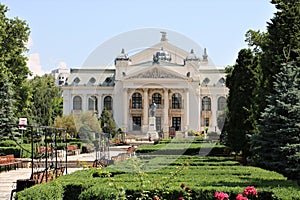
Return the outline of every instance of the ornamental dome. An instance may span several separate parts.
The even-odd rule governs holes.
[[[190,54],[186,57],[185,61],[199,61],[199,59],[194,52],[194,51],[192,48]]]

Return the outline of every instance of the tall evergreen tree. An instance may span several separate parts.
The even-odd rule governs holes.
[[[297,56],[292,50],[299,49],[300,47],[300,0],[272,0],[271,3],[274,4],[277,9],[277,11],[267,26],[267,33],[263,39],[264,41],[260,43],[262,51],[261,63],[262,73],[262,84],[261,88],[260,95],[262,95],[260,99],[260,111],[263,111],[266,105],[265,98],[273,92],[273,84],[275,80],[274,78],[282,69],[282,63],[286,63],[286,56],[289,55],[289,61],[295,61]]]
[[[252,138],[254,158],[258,166],[271,170],[277,171],[290,178],[300,180],[300,117],[300,70],[299,66],[300,62],[291,61],[287,64],[283,64],[282,71],[275,76],[274,91],[267,99],[268,104],[262,115],[262,117],[259,123],[259,129],[260,133],[253,136]]]
[[[101,119],[100,117],[102,130],[105,134],[106,133],[112,134],[113,137],[116,133],[116,124],[111,114],[108,110],[104,109],[103,110],[101,114]]]
[[[11,130],[11,128],[10,124],[14,124],[18,122],[17,121],[15,117],[15,110],[13,97],[13,93],[12,89],[11,84],[8,80],[7,72],[4,71],[4,72],[5,73],[0,73],[0,138],[9,134]],[[3,65],[2,67],[0,64],[0,70],[3,72]]]
[[[253,100],[255,96],[255,91],[257,87],[258,79],[256,69],[257,64],[255,58],[252,53],[250,49],[242,49],[239,53],[236,63],[231,70],[227,70],[227,74],[226,85],[229,89],[229,93],[227,105],[228,109],[227,118],[225,125],[225,130],[227,134],[226,139],[226,143],[234,152],[238,153],[242,152],[243,157],[245,162],[248,155],[249,157],[249,135],[256,133],[256,122],[253,113],[255,109],[255,105],[253,104]]]

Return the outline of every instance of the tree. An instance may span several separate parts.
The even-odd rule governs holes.
[[[71,114],[69,115],[57,116],[55,119],[53,126],[53,127],[60,128],[65,128],[67,134],[73,137],[77,137],[77,131],[75,123],[74,116],[75,115]]]
[[[116,124],[113,118],[112,117],[111,113],[108,110],[104,109],[103,108],[103,112],[102,110],[100,121],[101,119],[101,126],[104,133],[108,133],[112,135],[113,138],[116,133]]]
[[[30,94],[28,86],[26,83],[28,75],[30,71],[26,64],[27,59],[23,53],[27,51],[26,44],[30,33],[29,28],[25,21],[23,21],[17,18],[11,19],[5,16],[8,11],[8,8],[0,3],[0,64],[2,69],[0,73],[7,73],[8,80],[11,84],[11,88],[14,93],[14,99],[16,100],[14,104],[16,110],[14,114],[18,117],[23,116],[27,116],[30,112],[29,108],[30,102]]]
[[[6,72],[4,73],[0,73],[0,138],[4,136],[7,136],[9,132],[10,134],[11,128],[10,124],[14,124],[18,122],[17,121],[15,115],[15,108],[13,104],[14,102],[13,97],[13,93],[12,89],[11,84],[8,80],[8,77]],[[2,72],[2,68],[0,64],[0,69]]]
[[[292,179],[297,179],[300,181],[300,120],[300,71],[299,66],[300,62],[291,61],[287,64],[283,64],[282,71],[275,76],[274,91],[267,99],[268,104],[263,113],[259,125],[259,134],[255,134],[252,138],[254,158],[257,165],[266,169],[279,172]]]
[[[62,115],[62,102],[61,91],[60,87],[56,86],[54,77],[50,75],[45,75],[41,77],[40,76],[36,76],[31,80],[29,81],[33,91],[32,92],[32,103],[31,107],[32,113],[32,118],[34,122],[34,123],[45,126],[49,126],[53,124],[55,118],[58,116]]]
[[[300,0],[272,0],[271,3],[274,4],[277,9],[277,11],[271,21],[267,23],[267,33],[261,33],[260,31],[256,31],[249,30],[247,33],[247,38],[246,40],[250,46],[254,47],[254,49],[258,49],[261,56],[260,60],[261,64],[261,82],[258,101],[259,103],[259,111],[262,112],[266,106],[266,97],[270,95],[273,91],[273,84],[275,80],[274,78],[282,69],[282,63],[287,63],[287,56],[290,61],[295,61],[297,56],[293,50],[300,48]]]
[[[242,49],[239,53],[238,57],[234,66],[227,69],[227,74],[226,85],[229,89],[229,93],[227,101],[227,105],[228,111],[227,116],[227,120],[225,124],[226,138],[226,143],[234,152],[239,153],[241,152],[245,162],[248,155],[249,157],[249,135],[256,133],[256,122],[254,117],[255,109],[254,99],[257,86],[258,82],[258,78],[256,70],[257,64],[255,56],[252,53],[250,49]]]

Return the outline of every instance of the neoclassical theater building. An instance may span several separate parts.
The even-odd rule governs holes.
[[[105,108],[111,112],[118,127],[122,128],[128,133],[147,134],[149,126],[149,105],[155,102],[156,106],[155,118],[157,131],[162,133],[167,134],[171,128],[175,129],[176,133],[181,134],[185,133],[190,130],[201,131],[216,132],[220,133],[222,126],[218,121],[219,116],[224,112],[226,104],[226,97],[228,90],[225,86],[225,74],[224,67],[218,67],[209,64],[208,56],[205,48],[200,57],[194,51],[179,48],[168,41],[166,32],[162,32],[161,41],[149,48],[143,50],[129,57],[123,48],[120,54],[116,56],[114,66],[83,67],[79,69],[71,69],[70,74],[66,83],[63,87],[63,114],[80,113],[88,111],[92,111],[96,113],[100,116],[103,109]]]

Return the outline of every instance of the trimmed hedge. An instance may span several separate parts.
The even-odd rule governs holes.
[[[191,188],[192,199],[210,200],[213,199],[214,192],[221,191],[228,193],[232,199],[235,199],[237,193],[241,193],[246,186],[254,186],[259,192],[258,199],[271,200],[300,200],[300,188],[297,184],[287,180],[285,177],[277,173],[250,166],[241,166],[231,158],[223,157],[176,156],[168,155],[160,156],[150,155],[146,155],[137,160],[129,160],[101,169],[91,169],[79,171],[69,175],[63,176],[52,182],[39,185],[33,187],[17,193],[17,199],[45,199],[43,196],[50,197],[46,199],[60,199],[62,200],[77,199],[81,200],[102,199],[119,199],[123,198],[132,199],[152,199],[156,195],[161,195],[166,199],[178,199],[180,190],[181,183],[184,183]],[[163,165],[171,159],[176,159],[171,165]],[[56,190],[56,194],[52,193]],[[182,166],[184,162],[186,165]]]

